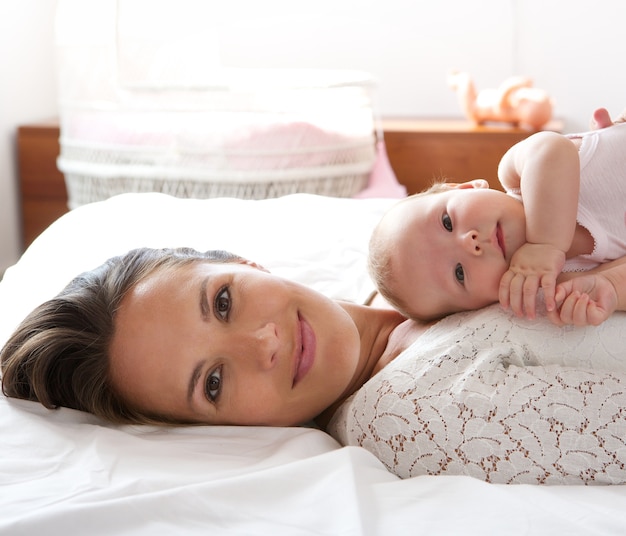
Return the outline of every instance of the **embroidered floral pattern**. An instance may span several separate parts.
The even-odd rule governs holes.
[[[496,305],[481,311],[451,316],[440,322],[372,379],[338,410],[329,426],[329,432],[344,445],[360,445],[373,453],[394,473],[404,478],[422,475],[467,475],[495,483],[569,484],[607,484],[626,483],[626,346],[620,332],[626,325],[626,315],[618,314],[598,328],[558,328],[542,320],[530,322],[506,315]]]

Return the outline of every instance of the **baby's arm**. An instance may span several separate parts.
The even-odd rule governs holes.
[[[603,322],[615,311],[626,311],[626,256],[614,261],[604,264],[593,270],[582,273],[566,273],[562,275],[556,290],[555,298],[557,305],[556,309],[548,313],[549,318],[555,325],[567,325],[572,324],[577,326],[592,325],[598,325]]]
[[[510,307],[518,315],[535,316],[536,296],[539,288],[543,289],[547,310],[552,311],[556,307],[554,296],[557,278],[563,267],[566,253],[571,245],[575,230],[580,178],[579,159],[577,149],[571,141],[559,134],[552,132],[539,132],[520,142],[507,151],[500,163],[498,173],[504,188],[521,191],[526,219],[526,243],[512,257],[509,269],[501,279],[499,299],[504,307]]]
[[[593,270],[581,274],[575,272],[563,273],[559,278],[560,283],[557,287],[555,297],[557,308],[547,314],[550,319],[555,325],[566,325],[571,324],[579,326],[590,325],[597,325],[603,322],[615,311],[626,311],[626,257],[602,265]],[[594,110],[590,124],[591,130],[611,127],[614,123],[605,107]],[[621,123],[626,122],[626,109],[615,119],[615,123]]]

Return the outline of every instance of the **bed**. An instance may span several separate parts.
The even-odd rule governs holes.
[[[370,452],[358,446],[345,447],[315,427],[276,428],[112,426],[90,415],[67,409],[49,411],[37,404],[1,397],[0,407],[0,534],[116,534],[120,535],[199,534],[345,535],[432,534],[625,534],[625,486],[500,485],[467,476],[421,476],[401,480]],[[125,194],[75,209],[55,222],[36,240],[0,282],[0,345],[32,307],[57,293],[74,275],[134,246],[190,246],[200,249],[226,248],[260,263],[275,273],[303,282],[330,296],[365,303],[375,290],[364,267],[370,230],[393,199],[340,199],[302,193],[269,200],[217,199],[178,199],[160,193]]]

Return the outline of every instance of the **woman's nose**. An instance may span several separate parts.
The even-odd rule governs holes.
[[[251,351],[254,358],[262,368],[269,369],[273,367],[275,363],[280,344],[276,325],[273,323],[266,323],[254,332]]]
[[[478,256],[482,254],[482,248],[479,242],[478,236],[478,232],[474,230],[470,230],[461,237],[462,245],[466,252],[472,255]]]

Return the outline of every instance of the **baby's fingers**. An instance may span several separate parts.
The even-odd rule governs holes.
[[[577,291],[572,291],[566,298],[561,305],[560,310],[560,318],[561,322],[565,325],[569,325],[573,324],[574,310],[576,304],[580,295]]]
[[[562,321],[559,308],[552,311],[547,311],[546,314],[547,318],[554,324],[560,327],[566,325],[565,322]]]
[[[557,308],[559,308],[561,304],[565,299],[567,297],[568,291],[564,286],[563,284],[560,284],[556,287],[555,292],[554,299],[556,307]]]
[[[597,326],[603,322],[610,316],[608,312],[604,309],[596,304],[596,302],[590,299],[586,311],[586,325],[590,325]]]
[[[515,315],[522,316],[524,311],[524,293],[525,277],[520,274],[514,274],[509,285],[508,305]]]
[[[588,294],[581,294],[580,296],[574,305],[573,309],[572,318],[572,324],[576,326],[584,326],[589,324],[588,320],[587,313],[589,305],[590,299]]]
[[[499,287],[499,301],[503,308],[509,308],[511,301],[511,282],[515,274],[509,270],[502,276]]]
[[[523,311],[527,318],[534,319],[536,312],[536,298],[540,283],[539,278],[534,275],[530,275],[525,278],[523,286]]]
[[[545,305],[548,312],[553,311],[557,308],[556,289],[556,279],[550,276],[548,277],[543,277],[541,281],[541,287],[543,292]]]
[[[565,300],[561,306],[560,311],[560,320],[565,325],[570,325],[581,326],[588,325],[589,321],[587,317],[587,312],[590,300],[589,295],[587,294],[582,294],[577,291],[573,291]]]

